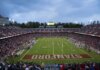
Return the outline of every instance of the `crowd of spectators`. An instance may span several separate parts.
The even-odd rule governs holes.
[[[66,34],[64,33],[68,32],[77,31],[80,29],[78,28],[23,28],[12,26],[0,26],[0,39],[7,37],[10,37],[24,34],[30,33],[34,33],[35,31],[35,35],[36,33],[38,37],[38,35],[45,36],[58,36],[56,35],[61,36],[65,36]],[[40,33],[40,34],[39,35],[39,33]],[[46,35],[46,33],[47,33],[47,34]]]
[[[24,29],[26,28],[23,29],[19,27],[13,26],[0,26],[0,38],[5,37],[13,36],[18,35],[29,33],[33,32],[32,31],[31,29]]]
[[[68,35],[71,40],[72,41],[76,44],[75,45],[79,46],[77,47],[85,48],[89,50],[93,50],[99,54],[100,54],[100,37],[92,36],[84,34],[76,33],[69,33],[69,35]]]
[[[100,63],[92,63],[88,62],[82,63],[77,63],[73,64],[75,63],[71,64],[40,64],[30,63],[32,62],[29,63],[21,62],[14,64],[2,63],[1,61],[0,66],[0,70],[100,70]]]
[[[90,24],[92,25],[88,25],[83,27],[78,31],[70,33],[69,34],[68,36],[73,40],[71,41],[75,41],[73,42],[78,46],[86,48],[89,50],[93,50],[97,52],[99,55],[100,53],[100,35],[99,37],[100,33],[100,24]]]
[[[23,44],[28,42],[28,41],[32,39],[32,37],[39,36],[67,36],[67,35],[71,38],[75,40],[76,42],[82,44],[80,45],[85,45],[87,49],[88,48],[89,48],[93,50],[100,51],[100,40],[99,36],[100,30],[99,31],[100,24],[90,24],[92,25],[88,25],[81,28],[82,29],[76,28],[37,28],[33,29],[35,28],[32,29],[28,28],[30,29],[25,28],[27,29],[24,28],[24,29],[18,27],[12,26],[7,26],[9,27],[4,26],[0,26],[0,56],[4,56],[4,54],[8,54],[7,55],[12,53],[12,51],[7,51],[10,50],[16,51],[13,49],[19,49]],[[4,47],[6,48],[4,51]],[[10,38],[7,37],[11,36],[10,37]],[[31,35],[32,34],[34,35]],[[12,49],[9,49],[10,48]]]
[[[1,57],[3,57],[3,60],[5,58],[8,56],[13,55],[18,51],[28,47],[29,44],[33,42],[34,39],[32,34],[23,34],[25,35],[16,36],[8,38],[2,39],[0,39],[0,55],[0,59],[2,59]]]
[[[31,33],[35,32],[38,33],[36,32],[44,33],[48,33],[46,32],[51,33],[56,33],[54,32],[58,33],[63,32],[61,33],[66,32],[78,31],[80,29],[78,28],[32,28],[34,29],[30,28],[23,28],[12,26],[0,26],[0,38],[10,37],[23,34]]]
[[[89,34],[96,35],[100,35],[100,24],[92,24],[85,26],[80,29],[79,32]]]
[[[37,28],[33,30],[36,32],[73,32],[74,30],[74,32],[79,30],[79,28]]]
[[[45,36],[45,33],[50,33],[46,35],[51,36],[50,34],[53,33],[51,34],[55,36],[59,35],[60,36],[65,35],[69,37],[78,47],[83,47],[89,50],[89,49],[92,50],[97,51],[95,52],[100,53],[100,36],[99,38],[100,32],[100,24],[90,24],[92,25],[88,25],[81,28],[80,29],[78,28],[74,29],[74,28],[69,29],[71,28],[66,29],[68,28],[61,28],[63,29],[57,28],[43,28],[45,29],[41,28],[31,29],[25,29],[24,27],[24,29],[16,27],[6,27],[2,26],[2,28],[0,25],[0,57],[4,57],[2,58],[0,58],[1,61],[2,59],[12,55],[15,55],[16,52],[24,48],[27,48],[29,43],[30,45],[33,41],[33,39],[35,36],[39,36],[38,34]],[[4,69],[9,70],[100,70],[100,64],[96,63],[92,63],[86,64],[88,63],[82,64],[56,64],[50,65],[48,64],[43,67],[41,65],[35,64],[26,63],[10,64],[0,63],[0,70],[6,70]],[[41,34],[42,33],[44,34]]]

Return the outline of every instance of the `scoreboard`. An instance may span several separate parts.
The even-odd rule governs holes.
[[[53,22],[48,22],[47,25],[50,26],[54,26],[56,24]]]

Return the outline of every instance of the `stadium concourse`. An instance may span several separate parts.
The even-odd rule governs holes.
[[[86,62],[82,63],[78,64],[80,63],[62,64],[41,64],[41,65],[33,63],[29,62],[31,63],[19,62],[11,64],[6,62],[7,58],[7,57],[16,55],[17,52],[26,48],[26,49],[30,48],[31,45],[35,44],[35,42],[36,38],[41,37],[55,37],[53,36],[60,37],[68,37],[76,46],[80,48],[80,47],[85,48],[89,51],[93,50],[94,51],[99,55],[100,55],[100,27],[99,29],[100,25],[100,24],[90,24],[92,25],[88,25],[81,28],[33,28],[33,29],[15,27],[9,26],[11,27],[1,26],[0,27],[0,70],[100,70],[100,63],[94,62]]]

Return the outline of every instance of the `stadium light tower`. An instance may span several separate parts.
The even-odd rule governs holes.
[[[9,22],[10,20],[13,24],[15,21],[15,20],[10,18],[9,17]]]

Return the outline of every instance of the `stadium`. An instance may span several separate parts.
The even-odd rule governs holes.
[[[80,0],[82,1],[76,0],[0,0],[0,70],[100,70],[100,7],[100,1],[98,0]]]
[[[91,64],[95,64],[95,66],[93,66],[97,69],[95,70],[99,70],[100,68],[99,64],[100,62],[100,39],[99,34],[100,34],[99,30],[100,24],[89,24],[91,25],[87,25],[80,28],[53,28],[51,27],[55,25],[49,25],[49,28],[23,28],[18,27],[14,26],[1,26],[0,29],[0,58],[1,56],[0,60],[9,64],[16,63],[16,64],[19,63],[19,65],[25,63],[29,65],[27,66],[31,66],[30,64],[32,63],[37,65],[38,68],[42,66],[39,65],[43,65],[45,67],[42,69],[48,70],[45,68],[53,68],[53,70],[55,70],[55,64],[56,65],[60,66],[64,66],[67,65],[69,69],[74,67],[72,66],[75,65],[79,65],[81,69],[82,68],[84,69],[86,64],[89,68]],[[78,68],[79,67],[75,67],[73,68]],[[48,27],[48,25],[46,26]],[[12,66],[14,66],[13,64]],[[52,67],[53,65],[54,67]],[[79,69],[75,69],[77,70]],[[56,68],[57,70],[57,67]]]

